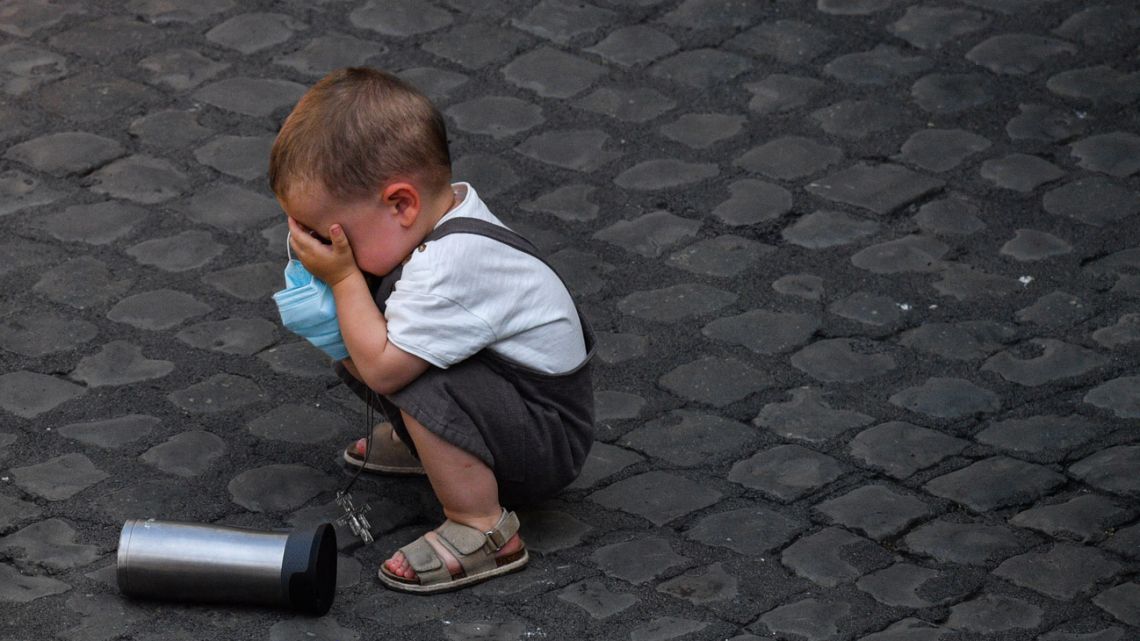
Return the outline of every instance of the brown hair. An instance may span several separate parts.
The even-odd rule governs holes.
[[[395,76],[375,69],[357,67],[337,70],[324,77],[305,93],[285,121],[272,147],[269,168],[270,186],[277,195],[286,197],[290,188],[301,181],[317,179],[334,198],[350,200],[370,195],[387,181],[397,177],[417,178],[423,187],[434,192],[447,186],[451,179],[450,160],[443,117],[426,96]]]

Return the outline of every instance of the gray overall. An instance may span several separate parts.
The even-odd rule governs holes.
[[[590,363],[594,350],[594,334],[579,313],[588,357],[576,369],[559,375],[536,371],[485,349],[445,370],[432,366],[404,388],[386,397],[372,392],[338,362],[334,365],[338,375],[356,394],[387,415],[399,437],[416,453],[400,414],[401,409],[439,437],[478,457],[492,469],[499,485],[500,503],[513,508],[552,496],[577,477],[593,442],[594,404]],[[441,224],[424,240],[426,244],[451,233],[467,233],[488,237],[545,262],[531,243],[509,229],[474,218],[456,218]],[[373,285],[374,299],[382,311],[402,272],[402,265]]]

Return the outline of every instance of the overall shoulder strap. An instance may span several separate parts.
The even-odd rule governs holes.
[[[488,237],[546,262],[532,243],[514,231],[502,226],[484,220],[467,217],[458,217],[447,221],[437,227],[426,237],[424,243],[429,242],[454,233],[464,233]]]

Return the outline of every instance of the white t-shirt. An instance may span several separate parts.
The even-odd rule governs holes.
[[[573,300],[557,275],[540,260],[488,237],[457,232],[428,243],[424,251],[413,251],[385,306],[389,340],[399,348],[443,369],[488,348],[498,355],[541,372],[556,374],[573,370],[584,361],[586,354],[582,329]],[[458,217],[472,217],[506,227],[484,204],[470,185],[460,182],[453,186],[458,204],[443,217],[437,225]]]

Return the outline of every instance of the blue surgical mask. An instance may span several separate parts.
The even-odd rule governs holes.
[[[329,286],[309,272],[299,260],[293,258],[289,250],[289,261],[284,271],[285,289],[273,294],[283,325],[288,329],[303,338],[335,360],[342,360],[349,357],[340,332],[333,292]]]

